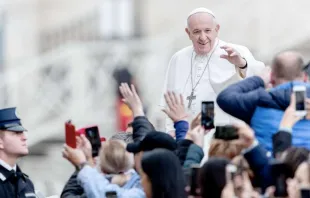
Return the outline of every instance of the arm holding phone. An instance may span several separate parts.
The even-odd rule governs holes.
[[[292,145],[292,129],[295,124],[300,120],[302,119],[302,116],[298,116],[296,113],[296,97],[294,93],[291,95],[291,99],[290,104],[286,110],[282,118],[282,120],[280,124],[279,131],[273,135],[272,139],[273,141],[273,153],[274,157],[276,157],[283,152]]]
[[[193,142],[193,144],[191,144],[187,152],[186,158],[183,167],[185,168],[189,168],[191,165],[196,164],[200,164],[202,159],[203,159],[204,155],[203,146],[204,148],[204,134],[205,130],[200,126],[197,126],[196,128],[188,132],[188,136],[190,137]]]
[[[86,135],[82,135],[79,137],[77,137],[77,148],[83,151],[84,154],[89,165],[93,167],[95,166],[95,164],[94,160],[92,156],[92,146],[90,142],[85,136]]]
[[[254,173],[255,174],[257,183],[259,183],[263,190],[264,191],[265,189],[273,184],[273,179],[271,175],[271,168],[268,161],[272,160],[266,156],[267,152],[263,147],[259,145],[255,138],[254,131],[246,124],[240,124],[242,123],[234,125],[234,127],[235,127],[239,137],[238,139],[232,140],[239,144],[243,146],[244,150],[242,152],[244,157],[247,161],[251,169]]]

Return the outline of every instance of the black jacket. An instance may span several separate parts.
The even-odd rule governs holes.
[[[132,124],[133,130],[133,138],[134,142],[139,141],[141,141],[146,135],[149,132],[155,131],[155,129],[154,127],[145,116],[137,116],[139,117],[135,117],[134,120]]]
[[[189,168],[194,164],[200,164],[204,156],[204,152],[202,148],[199,146],[193,143],[194,144],[191,144],[188,150],[186,157],[186,159],[183,166],[185,168]]]
[[[78,184],[77,177],[78,171],[75,171],[69,179],[64,188],[61,194],[61,198],[86,198],[86,196],[82,187]]]
[[[0,165],[0,197],[3,198],[36,198],[35,192],[33,184],[26,174],[22,173],[22,172],[18,166],[17,167],[16,172],[14,171],[8,171],[7,169]]]
[[[272,136],[273,144],[273,152],[274,156],[277,156],[278,152],[279,153],[285,152],[284,151],[292,146],[292,134],[288,132],[284,131],[280,131],[276,133]]]
[[[183,166],[184,162],[185,162],[186,158],[189,148],[193,143],[191,140],[183,139],[181,141],[180,139],[177,143],[176,155],[177,155],[180,161],[182,166]]]

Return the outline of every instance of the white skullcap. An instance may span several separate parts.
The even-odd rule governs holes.
[[[210,10],[206,8],[202,7],[198,8],[197,8],[190,12],[190,13],[187,18],[187,19],[191,16],[197,13],[207,13],[211,15],[215,18],[215,17],[214,13]]]

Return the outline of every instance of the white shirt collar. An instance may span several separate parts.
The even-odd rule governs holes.
[[[7,169],[8,171],[15,170],[16,172],[16,163],[13,168],[7,163],[0,159],[0,165]]]

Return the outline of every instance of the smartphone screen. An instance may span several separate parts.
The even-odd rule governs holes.
[[[214,138],[217,139],[225,140],[227,141],[232,140],[239,139],[238,131],[237,130],[234,126],[228,125],[224,126],[218,126],[217,125],[216,130],[214,134]]]
[[[92,153],[93,157],[95,157],[99,155],[99,151],[101,146],[101,141],[99,132],[99,128],[96,126],[88,128],[85,129],[85,135],[90,142],[92,146]]]
[[[75,126],[70,122],[72,121],[69,121],[65,123],[65,134],[66,144],[72,148],[76,148],[76,133]]]
[[[206,129],[213,129],[214,127],[214,102],[210,101],[204,101],[202,102],[201,111],[201,125]]]
[[[305,91],[293,91],[295,92],[296,100],[296,110],[299,111],[305,111]]]
[[[191,168],[190,185],[190,195],[197,196],[198,196],[197,192],[195,191],[197,190],[199,186],[198,185],[198,181],[200,166],[199,164],[194,164],[196,165],[192,165]]]

